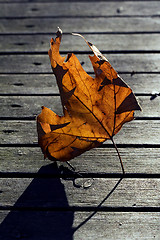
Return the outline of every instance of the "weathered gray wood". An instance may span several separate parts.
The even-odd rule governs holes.
[[[20,178],[18,179],[4,178],[0,179],[1,193],[1,201],[0,206],[10,206],[14,205],[18,207],[36,207],[61,207],[65,206],[63,201],[62,194],[62,187],[67,199],[69,206],[87,206],[91,206],[96,207],[109,193],[114,187],[118,181],[118,179],[113,179],[97,178],[92,180],[93,182],[91,186],[87,189],[75,187],[72,180],[48,179],[38,179]],[[160,179],[123,179],[110,197],[104,202],[103,206],[108,206],[131,207],[133,206],[138,207],[155,207],[159,206]],[[90,179],[82,179],[78,178],[76,181],[77,184],[81,184]]]
[[[69,206],[81,206],[87,207],[91,206],[96,207],[107,195],[113,188],[117,184],[118,179],[95,179],[91,187],[87,189],[73,187],[73,182],[68,180],[50,179],[1,179],[1,195],[3,200],[1,202],[1,206],[11,206],[15,204],[16,207],[63,207],[67,205],[63,201],[63,195],[64,193],[66,198]],[[109,206],[116,207],[114,206],[127,207],[146,207],[150,206],[154,207],[159,206],[159,180],[155,179],[149,180],[140,179],[142,180],[128,179],[124,179],[121,183],[116,189],[112,195],[106,201],[102,206]],[[86,180],[84,178],[81,182]],[[15,185],[18,188],[14,188]]]
[[[136,32],[143,31],[141,32],[150,31],[152,32],[159,31],[160,18],[154,18],[148,17],[144,18],[138,17],[130,18],[116,17],[118,18],[113,17],[107,18],[103,17],[89,18],[84,17],[84,18],[77,17],[73,18],[62,17],[64,18],[59,18],[29,19],[23,19],[23,21],[16,19],[1,19],[0,26],[0,32],[3,33],[32,33],[30,34],[37,33],[52,33],[57,29],[57,25],[65,32],[103,32],[112,32],[110,33],[117,32]]]
[[[42,73],[52,73],[47,53],[50,37],[53,37],[58,25],[65,33],[78,32],[95,33],[92,35],[86,34],[86,39],[93,43],[101,50],[136,50],[159,50],[159,34],[144,34],[145,32],[152,33],[159,32],[159,14],[160,6],[158,1],[142,2],[90,2],[59,3],[50,1],[20,2],[13,0],[13,3],[0,3],[0,14],[2,18],[0,22],[0,52],[33,51],[37,52],[46,51],[46,55],[1,55],[0,73],[6,73],[1,76],[1,93],[34,94],[57,93],[54,77],[50,74],[38,74]],[[0,211],[0,237],[4,240],[23,238],[34,240],[61,240],[98,239],[102,240],[129,239],[159,239],[159,213],[148,212],[144,213],[103,212],[95,214],[88,222],[87,219],[93,212],[75,212],[59,210],[55,212],[49,211],[12,211],[7,215],[8,211]],[[95,179],[91,187],[87,189],[75,188],[71,180],[49,179],[42,179],[10,178],[8,179],[0,179],[0,206],[23,206],[47,207],[58,206],[64,207],[75,206],[84,206],[96,207],[114,187],[118,179]],[[0,153],[1,157],[0,166],[2,172],[51,173],[54,165],[49,160],[43,161],[43,155],[39,147],[24,147],[8,146],[2,144],[30,144],[37,143],[36,121],[0,121]],[[121,131],[115,137],[115,142],[124,145],[119,150],[121,154],[126,172],[135,173],[159,173],[159,148],[154,148],[160,141],[159,134],[160,124],[158,120],[137,120],[125,125]],[[129,82],[126,80],[136,93],[152,93],[152,91],[159,91],[159,66],[160,54],[107,54],[106,56],[117,71],[128,72]],[[136,212],[137,207],[159,207],[159,179],[147,179],[123,179],[111,196],[105,202],[102,206],[121,207],[134,207]],[[121,172],[120,163],[114,148],[99,148],[91,150],[71,161],[77,171],[96,172]],[[1,104],[3,116],[13,117],[34,116],[40,108],[41,98],[45,104],[53,105],[51,98],[58,105],[57,98],[21,96],[17,97],[5,96]],[[141,116],[152,117],[159,116],[159,96],[152,100],[148,97],[143,96],[139,98],[144,111]],[[88,51],[87,47],[82,39],[70,36],[66,33],[63,37],[62,51],[68,52],[81,50]],[[85,62],[84,69],[90,72],[94,72],[87,55],[78,55],[81,62]],[[137,72],[157,72],[157,74],[145,75],[131,74]],[[135,148],[128,147],[124,148],[126,144],[136,144]],[[17,17],[17,19],[3,19],[6,17]],[[143,144],[154,144],[147,148]],[[19,16],[28,17],[25,19],[18,19]],[[77,179],[78,183],[82,183],[83,179]],[[79,227],[75,233],[73,228]],[[111,34],[98,34],[98,32]],[[34,100],[38,98],[38,104]],[[111,142],[107,140],[106,144]],[[8,110],[4,109],[5,105]]]
[[[160,50],[159,41],[160,43],[160,34],[84,34],[84,36],[87,40],[95,45],[101,50],[106,51],[117,51],[130,50],[134,51],[141,50],[151,50],[149,51],[156,50],[156,51]],[[0,35],[0,51],[3,52],[28,52],[26,51],[32,52],[37,51],[35,52],[48,51],[49,49],[49,45],[51,37],[55,38],[55,33],[52,34],[40,35],[25,35],[27,36],[21,35],[16,36],[14,35],[9,36],[7,35]],[[61,47],[61,51],[89,51],[90,49],[80,37],[69,35],[63,35]],[[55,32],[58,30],[55,28]]]
[[[1,87],[1,94],[4,93],[9,94],[13,93],[18,94],[18,93],[25,94],[36,94],[34,93],[41,94],[45,94],[52,93],[50,94],[58,93],[58,89],[54,75],[48,74],[38,74],[34,75],[30,74],[20,75],[12,75],[8,74],[10,75],[0,75]]]
[[[160,142],[160,136],[159,132],[160,126],[160,121],[158,120],[137,120],[131,122],[124,125],[122,130],[114,137],[116,143],[123,144],[159,144]],[[12,121],[8,120],[10,121],[0,121],[0,144],[14,144],[18,143],[20,144],[25,143],[23,144],[37,143],[36,122],[37,121]]]
[[[1,85],[0,94],[55,94],[59,93],[55,78],[53,74],[25,74],[21,75],[17,74],[7,74],[3,75],[4,74],[0,75],[0,79]],[[135,75],[127,74],[120,74],[121,77],[126,81],[128,85],[132,88],[133,92],[140,94],[144,93],[145,94],[151,94],[155,92],[158,92],[158,89],[160,89],[160,76],[157,72],[157,74],[133,74]],[[94,74],[89,74],[93,77],[94,77]]]
[[[60,114],[62,115],[62,107],[59,96],[55,97],[56,96],[46,97],[45,96],[39,97],[34,97],[26,96],[28,97],[21,96],[19,97],[0,97],[1,108],[1,112],[3,115],[4,116],[10,116],[14,117],[19,116],[19,117],[28,116],[35,116],[41,112],[41,106],[47,106],[51,108],[51,107],[55,106],[55,111]],[[9,108],[7,111],[8,106]]]
[[[40,147],[31,148],[29,147],[0,147],[0,154],[1,158],[0,165],[0,172],[20,172],[37,173],[42,166],[46,166],[52,163],[49,159],[44,160]],[[117,154],[114,148],[95,148],[77,157],[71,161],[72,165],[76,168],[77,171],[86,172],[90,172],[94,173],[98,172],[105,173],[103,172],[112,173],[122,173],[121,168]],[[126,173],[160,173],[160,164],[159,166],[160,158],[160,152],[159,148],[138,148],[118,148],[121,155]],[[47,167],[43,169],[43,173],[47,173]],[[67,166],[64,162],[64,167],[68,167]],[[50,167],[51,171],[52,169],[51,165]],[[61,163],[58,164],[61,165]]]
[[[97,238],[101,240],[113,240],[118,239],[120,240],[129,239],[133,240],[142,238],[146,238],[154,239],[158,240],[159,236],[159,214],[157,213],[120,213],[109,213],[111,214],[103,213],[99,213],[96,215],[74,234],[74,239],[77,240],[81,238],[91,240]],[[76,213],[74,216],[74,225],[76,228],[78,224],[82,223],[86,218],[90,216],[90,213],[86,214],[80,213]],[[77,222],[77,216],[79,220]]]
[[[45,2],[31,3],[33,2],[25,3],[22,2],[14,4],[1,4],[0,13],[0,17],[39,17],[50,16],[54,17],[56,16],[63,17],[67,16],[71,17],[76,16],[84,16],[82,17],[89,16],[91,17],[96,16],[122,16],[127,15],[132,16],[136,15],[137,16],[152,16],[159,15],[160,6],[158,1],[147,2],[133,2],[135,1],[127,2],[106,2],[102,1],[91,3],[93,2],[73,2],[68,4],[67,2],[61,2]]]
[[[121,239],[119,240],[128,239],[137,239],[144,238],[150,237],[150,239],[158,239],[158,234],[159,236],[158,229],[159,229],[158,218],[159,214],[155,213],[153,215],[149,213],[142,214],[142,213],[137,214],[127,213],[118,213],[113,214],[99,213],[100,214],[96,215],[74,234],[75,238],[73,239],[80,239],[82,236],[82,239],[90,239],[88,240],[99,238],[97,239],[106,240],[110,240]],[[91,215],[89,214],[80,214],[79,219],[80,217],[81,219],[78,223],[78,224],[85,220],[87,215],[87,217]],[[76,218],[79,214],[76,213],[75,218],[74,222],[76,227],[77,218]],[[112,223],[112,219],[114,219],[113,221]],[[148,223],[147,221],[146,219],[148,219]],[[137,219],[136,221],[134,220]],[[147,224],[150,223],[149,225]]]
[[[38,55],[40,54],[34,55],[11,55],[1,55],[0,58],[1,65],[0,66],[0,73],[52,73],[51,66],[50,67],[50,62],[47,52],[46,55]],[[156,72],[160,72],[160,54],[109,54],[105,55],[113,67],[119,72],[128,72],[132,73],[137,72],[151,72],[149,73]],[[91,64],[90,60],[87,54],[76,54],[76,55],[79,60],[79,61],[84,63],[83,66],[84,70],[87,71],[93,72],[93,68]],[[90,55],[94,55],[92,53],[92,51]],[[64,56],[63,53],[62,56]]]
[[[50,108],[55,112],[60,114],[61,115],[63,114],[60,96],[9,96],[1,97],[0,95],[0,106],[1,112],[0,117],[4,117],[2,116],[9,117],[22,117],[33,116],[31,117],[38,115],[41,111],[41,106],[44,106]],[[137,98],[143,110],[144,111],[136,111],[135,114],[136,117],[159,117],[160,115],[160,97],[155,97],[152,101],[150,96],[139,96]]]
[[[92,212],[74,212],[76,213],[68,212],[31,212],[23,211],[19,212],[17,211],[11,212],[5,211],[1,211],[0,213],[1,223],[5,219],[1,226],[1,235],[3,238],[3,240],[8,240],[24,236],[32,240],[36,240],[37,239],[42,240],[46,239],[51,240],[55,239],[58,240],[62,239],[69,240],[78,240],[82,239],[93,240],[99,239],[100,240],[116,240],[114,239],[123,240],[133,240],[142,239],[159,240],[159,213],[139,213],[135,212],[135,213],[122,212],[118,213],[112,212],[101,212],[97,213],[87,221],[87,219],[91,216]],[[84,220],[87,223],[83,224]]]

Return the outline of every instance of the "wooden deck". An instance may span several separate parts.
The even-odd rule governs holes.
[[[83,1],[75,2],[42,0],[0,0],[0,114],[0,217],[0,239],[5,240],[19,239],[40,240],[145,240],[160,240],[160,216],[159,212],[160,202],[160,87],[160,1]],[[83,64],[84,69],[93,76],[93,70],[88,58],[91,51],[80,38],[70,35],[71,31],[81,33],[101,50],[110,62],[133,90],[143,109],[142,113],[136,111],[135,120],[126,124],[115,137],[125,167],[126,177],[120,181],[121,169],[116,152],[109,140],[102,147],[91,150],[71,161],[76,170],[82,172],[84,177],[76,179],[76,187],[73,183],[74,176],[67,166],[53,163],[48,160],[43,161],[43,156],[37,142],[37,138],[35,116],[39,114],[43,105],[52,109],[58,113],[62,113],[58,89],[50,65],[48,53],[50,37],[54,37],[58,25],[64,31],[60,54],[65,55],[69,52],[74,52]],[[83,183],[93,178],[93,184],[88,188],[77,187]]]

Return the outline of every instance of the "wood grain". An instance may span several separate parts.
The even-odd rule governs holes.
[[[58,89],[54,75],[52,73],[50,74],[1,74],[0,79],[1,77],[1,84],[0,95],[7,94],[5,95],[18,94],[29,94],[58,94]],[[130,73],[126,74],[119,74],[132,89],[134,93],[139,94],[147,94],[151,96],[154,92],[158,92],[158,89],[160,89],[160,80],[159,82],[160,77],[159,73],[155,74],[148,74],[150,73],[142,74],[135,74]],[[93,77],[94,77],[94,74],[89,74]]]
[[[30,55],[31,54],[23,55],[24,54],[18,55],[0,55],[0,59],[1,63],[0,68],[0,74],[9,73],[52,73],[52,72],[49,59],[47,52],[45,55],[38,54]],[[116,71],[121,72],[127,72],[131,73],[140,72],[144,73],[145,72],[154,73],[152,72],[159,73],[160,71],[160,67],[159,63],[160,59],[160,54],[110,54],[104,55],[115,69]],[[93,72],[93,68],[89,59],[88,54],[76,54],[77,58],[79,59],[80,63],[83,63],[83,67],[85,71],[89,72]],[[68,55],[66,54],[62,54],[62,56]],[[90,55],[93,55],[91,51]]]
[[[148,17],[144,18],[139,17],[129,18],[122,17],[118,18],[113,17],[107,18],[103,17],[89,18],[83,17],[85,18],[78,17],[68,18],[62,17],[64,18],[44,18],[42,22],[41,19],[33,19],[35,18],[24,19],[21,21],[18,19],[1,19],[0,26],[0,32],[6,34],[10,33],[11,34],[27,33],[31,34],[42,33],[54,33],[57,28],[57,22],[60,27],[66,32],[86,32],[90,33],[103,32],[111,32],[109,33],[124,32],[129,33],[136,32],[159,32],[160,19],[155,17],[155,18]]]
[[[1,112],[0,131],[0,198],[0,237],[4,240],[18,239],[43,240],[78,240],[82,239],[91,240],[131,240],[144,239],[159,240],[159,192],[160,152],[159,148],[160,142],[159,132],[160,126],[159,115],[160,64],[159,30],[160,20],[159,16],[160,10],[159,1],[78,1],[74,1],[28,0],[23,1],[15,0],[0,0],[0,80],[1,84],[0,95],[0,108]],[[111,142],[107,141],[102,147],[87,152],[71,161],[76,170],[86,174],[96,174],[93,183],[89,188],[76,188],[89,179],[76,178],[77,187],[74,187],[72,178],[57,178],[56,171],[66,170],[67,165],[59,163],[55,164],[48,160],[43,161],[43,156],[37,142],[36,122],[34,118],[41,110],[41,105],[46,105],[61,114],[60,100],[55,78],[52,73],[48,53],[50,38],[54,36],[58,25],[64,32],[61,50],[62,55],[67,55],[68,52],[74,52],[87,72],[94,76],[93,70],[87,54],[92,54],[82,39],[70,35],[71,31],[83,33],[87,40],[96,45],[104,54],[113,66],[133,89],[143,108],[143,112],[136,113],[138,120],[127,123],[115,137],[115,141],[118,145],[126,173],[134,177],[124,178],[114,190],[118,178],[113,178],[112,172],[117,175],[122,172],[117,154]],[[104,172],[110,177],[101,177]],[[97,207],[101,204],[101,209]]]
[[[39,146],[31,147],[24,146],[22,147],[6,147],[0,146],[1,164],[2,167],[0,171],[2,173],[18,172],[19,173],[37,173],[42,166],[43,168],[43,173],[46,174],[48,173],[48,169],[52,170],[52,162],[49,160],[44,158]],[[71,163],[76,169],[76,171],[79,171],[87,173],[121,173],[121,168],[117,154],[113,146],[107,146],[107,145],[103,148],[95,148],[72,160]],[[154,148],[150,147],[146,148],[136,146],[138,147],[118,147],[119,152],[120,152],[125,169],[126,173],[144,173],[151,174],[160,172],[160,167],[159,163],[160,159],[159,148]],[[63,166],[68,168],[67,164],[64,162]],[[60,167],[62,163],[58,163],[59,167]]]
[[[120,240],[124,240],[130,239],[134,240],[139,239],[145,239],[158,240],[159,236],[159,213],[147,213],[138,212],[140,213],[122,212],[118,213],[114,212],[102,212],[95,214],[91,219],[90,217],[92,213],[90,212],[68,212],[64,211],[58,212],[50,211],[52,212],[30,211],[15,211],[11,212],[1,211],[0,217],[1,221],[5,218],[4,222],[2,223],[1,228],[2,235],[4,240],[7,240],[21,236],[26,238],[35,239],[35,235],[40,240],[46,239],[51,240],[55,237],[56,239],[75,240],[83,239],[92,240],[97,238],[101,240],[114,240],[118,238]],[[85,225],[83,223],[86,221]],[[88,218],[90,218],[88,222]],[[32,221],[28,220],[32,219]]]
[[[136,34],[93,34],[95,35],[89,34],[84,34],[84,37],[90,42],[97,46],[100,50],[109,51],[125,51],[123,50],[138,51],[138,50],[145,51],[149,50],[152,51],[156,51],[160,50],[159,44],[160,38],[160,34],[142,34],[144,35]],[[51,37],[55,37],[54,31],[53,34],[39,35],[41,34],[33,35],[27,35],[25,36],[20,34],[17,36],[11,35],[8,39],[8,35],[0,35],[0,40],[1,44],[0,47],[0,51],[5,52],[25,52],[29,51],[32,52],[36,51],[41,52],[45,51],[47,52],[49,48],[49,44]],[[88,47],[81,38],[70,35],[64,33],[61,46],[61,51],[89,51]],[[150,46],[150,49],[147,47]]]
[[[116,53],[116,51],[121,51],[123,54],[123,51],[141,51],[145,53],[145,51],[150,51],[152,54],[152,51],[160,51],[160,45],[159,47],[160,38],[160,34],[113,34],[106,34],[100,33],[102,34],[83,34],[86,39],[90,42],[94,44],[99,49],[103,51],[112,51]],[[47,53],[49,49],[49,45],[51,37],[55,38],[54,28],[53,33],[47,34],[25,35],[21,34],[17,35],[0,35],[0,52],[5,53],[10,53],[15,52],[19,53],[28,52],[45,52]],[[73,36],[64,32],[62,39],[62,43],[60,49],[62,51],[70,51],[68,52],[75,51],[90,51],[90,50],[83,40],[79,37]],[[149,50],[148,48],[149,45]]]
[[[125,16],[129,17],[134,16],[155,16],[159,15],[159,5],[158,1],[152,1],[152,3],[147,1],[139,2],[132,2],[134,1],[128,2],[124,1],[124,2],[111,1],[107,2],[98,2],[94,1],[94,4],[87,2],[73,2],[69,4],[66,2],[56,2],[52,1],[48,2],[40,2],[36,3],[36,2],[29,2],[29,4],[26,2],[18,2],[14,4],[3,4],[0,9],[0,13],[1,17],[49,17],[47,16],[56,17],[63,17],[67,16],[68,17],[79,16],[83,17],[87,16],[89,17],[104,16],[108,17],[109,16]],[[98,9],[98,12],[94,10]],[[21,9],[21,11],[18,10]]]
[[[68,206],[83,207],[96,207],[107,196],[117,183],[119,179],[111,179],[99,178],[93,179],[93,183],[89,188],[85,189],[81,187],[75,187],[72,180],[60,180],[55,178],[51,179],[40,179],[42,178],[34,179],[25,178],[13,179],[4,178],[0,180],[1,188],[1,196],[2,198],[0,206],[10,206],[14,205],[17,207],[54,207],[61,208],[65,207],[62,196],[62,190],[63,190],[68,202]],[[159,179],[123,179],[111,196],[103,204],[103,206],[122,207],[155,207],[159,206],[159,197],[156,192],[159,191],[160,181]],[[76,180],[76,184],[81,184],[90,179],[82,179],[80,178]]]

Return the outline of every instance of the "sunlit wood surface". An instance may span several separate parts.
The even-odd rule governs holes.
[[[160,1],[68,1],[34,0],[0,0],[0,134],[0,239],[6,240],[17,239],[42,240],[137,240],[142,239],[156,240],[160,239],[160,216],[159,212],[160,196],[160,76]],[[115,137],[116,142],[124,164],[126,175],[121,181],[122,173],[118,157],[114,148],[110,141],[105,142],[102,147],[91,150],[71,161],[74,168],[83,175],[75,175],[66,164],[53,163],[44,159],[37,142],[36,123],[35,118],[41,111],[42,105],[50,108],[59,114],[62,114],[60,99],[56,81],[51,69],[48,53],[50,38],[55,36],[58,25],[63,31],[63,38],[60,51],[62,55],[66,56],[68,52],[74,52],[87,72],[94,76],[93,70],[88,55],[92,53],[82,39],[71,35],[71,32],[79,32],[89,41],[97,46],[132,89],[143,109],[143,112],[136,112],[134,121],[127,123]]]

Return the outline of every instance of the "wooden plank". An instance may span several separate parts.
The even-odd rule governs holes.
[[[46,106],[50,107],[55,106],[55,111],[60,114],[62,115],[62,107],[59,96],[55,97],[56,96],[46,97],[42,96],[42,97],[21,96],[19,97],[0,97],[0,104],[4,104],[1,107],[1,111],[3,112],[3,116],[7,116],[7,117],[15,115],[14,116],[14,117],[19,116],[19,117],[28,116],[35,116],[41,112],[41,106]],[[7,110],[8,105],[10,109],[9,109]],[[11,114],[10,112],[11,110]]]
[[[41,112],[41,106],[44,106],[50,108],[55,112],[61,115],[63,114],[60,96],[9,96],[1,97],[0,95],[1,116],[0,117],[4,117],[2,116],[9,117],[29,117],[27,116],[33,117],[37,115]],[[136,111],[135,113],[135,117],[159,117],[160,115],[160,97],[155,97],[152,101],[150,96],[139,96],[137,98],[143,110],[144,111]]]
[[[84,36],[87,40],[95,45],[99,49],[105,51],[122,51],[122,52],[126,50],[131,51],[160,51],[160,45],[159,47],[160,38],[160,34],[102,34],[84,34]],[[39,35],[16,35],[18,36],[13,35],[7,36],[9,35],[0,35],[0,52],[7,53],[16,52],[20,53],[27,52],[42,52],[46,51],[46,54],[49,48],[49,44],[51,37],[55,37],[54,31],[53,34]],[[64,33],[61,46],[61,51],[87,51],[91,50],[88,47],[80,37],[76,37],[71,35],[65,35]]]
[[[65,32],[77,31],[94,33],[95,37],[96,42],[92,42],[92,35],[86,38],[102,50],[110,50],[154,50],[159,51],[159,34],[150,35],[114,35],[116,31],[120,33],[125,32],[159,32],[159,9],[159,5],[148,3],[123,3],[105,3],[112,6],[106,15],[103,3],[95,3],[99,6],[95,9],[95,4],[84,3],[74,4],[62,3],[63,7],[60,11],[58,6],[55,11],[44,3],[15,4],[6,6],[5,14],[9,17],[18,16],[23,16],[29,19],[1,19],[0,27],[2,43],[9,41],[1,47],[1,52],[16,51],[35,52],[43,51],[47,55],[1,55],[0,73],[9,73],[2,77],[6,93],[11,92],[4,82],[6,77],[10,77],[9,82],[13,86],[15,93],[35,93],[37,82],[39,94],[42,90],[43,84],[40,91],[40,84],[43,80],[44,74],[40,74],[40,81],[32,81],[34,76],[38,80],[39,73],[50,73],[44,79],[53,78],[53,90],[56,94],[55,78],[50,76],[51,70],[47,54],[49,33],[56,29],[58,22]],[[92,186],[87,189],[73,187],[73,181],[55,178],[49,179],[8,178],[0,180],[1,208],[6,206],[23,207],[33,206],[47,209],[43,211],[12,211],[7,215],[8,211],[1,211],[0,218],[0,236],[5,240],[13,238],[47,239],[74,239],[98,239],[142,239],[159,239],[159,213],[113,212],[99,212],[91,217],[92,212],[86,209],[82,212],[62,211],[50,211],[50,207],[59,206],[63,208],[71,206],[96,207],[114,187],[118,179],[94,179]],[[8,121],[0,122],[1,135],[0,140],[1,145],[0,152],[2,156],[1,167],[6,174],[11,171],[20,172],[53,172],[53,165],[47,160],[44,166],[43,157],[40,148],[34,147],[33,143],[37,143],[37,137],[35,121]],[[137,144],[135,148],[129,147],[125,149],[125,145],[120,149],[126,172],[136,172],[159,173],[159,147],[154,144],[159,144],[159,120],[138,120],[127,124],[115,138],[116,142],[120,144]],[[135,212],[140,207],[150,207],[159,207],[159,179],[123,179],[111,196],[104,202],[103,206],[131,207]],[[90,151],[72,161],[77,170],[81,170],[93,172],[120,172],[119,161],[113,148],[98,148]],[[138,79],[134,72],[159,72],[159,54],[146,54],[106,55],[111,58],[112,63],[120,72],[130,72],[130,80],[136,79],[135,86]],[[58,105],[58,97],[32,96],[6,96],[1,103],[3,116],[22,118],[36,115],[42,98],[47,105],[53,106],[51,99]],[[157,97],[151,101],[150,96],[140,96],[139,98],[145,112],[138,116],[159,117],[159,102]],[[139,83],[141,87],[138,93],[157,91],[159,82],[158,73],[154,79],[152,73],[152,79],[145,75]],[[86,46],[80,47],[83,40],[79,39],[76,46],[74,38],[70,41],[70,36],[65,34],[66,41],[61,50],[66,51],[77,51],[77,46],[79,50],[88,51]],[[80,61],[85,63],[85,71],[94,72],[86,56],[80,55]],[[106,43],[102,47],[102,40],[95,33],[99,31],[113,33],[113,35],[101,35]],[[48,80],[44,91],[51,91],[52,83]],[[26,147],[7,146],[2,144],[17,144],[26,144]],[[91,7],[82,11],[82,7],[87,4]],[[22,87],[21,82],[27,84],[29,88]],[[145,148],[144,144],[152,144],[149,148]],[[98,8],[102,15],[96,16]],[[36,33],[42,33],[42,37],[37,36]],[[85,180],[77,179],[80,184]],[[61,19],[60,14],[67,17]],[[107,44],[107,36],[111,36]],[[22,74],[16,76],[12,72]],[[35,8],[41,5],[40,10]],[[14,33],[22,35],[13,36]],[[0,15],[4,8],[0,9]],[[64,9],[65,4],[69,7]],[[32,147],[27,146],[28,142]],[[25,40],[23,34],[27,36]],[[57,106],[57,111],[61,112]],[[12,37],[8,38],[7,34]],[[90,220],[86,221],[89,216]]]
[[[81,187],[75,187],[72,180],[65,180],[56,178],[48,179],[44,179],[40,178],[36,179],[22,178],[15,179],[8,178],[0,179],[1,193],[1,201],[0,206],[7,207],[7,206],[26,207],[67,207],[64,201],[63,196],[67,199],[68,206],[85,207],[96,207],[112,190],[117,183],[119,179],[112,179],[100,178],[92,179],[93,183],[90,187],[86,189]],[[160,179],[123,179],[111,195],[103,204],[103,206],[122,207],[159,207],[159,201]],[[85,179],[77,178],[76,183],[80,185],[84,182],[88,181],[90,179]]]
[[[1,74],[0,77],[1,84],[0,95],[3,94],[55,94],[59,93],[55,78],[53,74],[22,74],[24,75],[18,74],[4,74],[6,75]],[[160,76],[157,72],[157,74],[120,74],[120,75],[127,83],[132,89],[134,93],[142,94],[150,94],[150,95],[160,89]],[[94,77],[94,74],[89,74],[93,77]]]
[[[79,16],[83,16],[83,17],[87,16],[91,17],[102,16],[136,16],[155,16],[159,15],[160,6],[158,1],[154,1],[150,2],[146,1],[142,2],[133,2],[135,1],[127,2],[107,2],[101,1],[92,3],[88,2],[73,2],[68,4],[68,2],[31,2],[27,3],[19,2],[15,4],[1,4],[0,13],[0,17],[40,17],[38,16],[44,17],[48,16],[61,17],[69,16],[70,17]],[[18,10],[21,9],[21,11]]]
[[[10,212],[2,211],[0,213],[1,222],[3,222],[0,227],[1,235],[4,240],[9,240],[13,238],[23,237],[28,238],[32,240],[37,239],[42,240],[46,239],[50,240],[54,238],[56,239],[75,240],[84,239],[91,240],[95,239],[104,240],[113,240],[117,239],[121,240],[128,239],[133,240],[142,239],[159,240],[159,213],[134,213],[122,212],[118,213],[112,212],[110,213],[106,212],[102,212],[96,213],[93,217],[91,212],[68,212],[64,211],[60,212],[40,212],[14,211]]]
[[[160,142],[160,136],[159,132],[160,126],[160,121],[158,120],[137,120],[131,122],[124,125],[122,130],[116,135],[114,139],[117,144],[159,144]],[[10,121],[0,121],[0,144],[30,144],[37,143],[36,122],[34,121],[15,121],[17,120],[13,121],[8,120]],[[108,140],[107,143],[109,142]]]
[[[11,172],[18,172],[37,173],[42,167],[42,172],[45,174],[52,170],[52,162],[46,158],[45,162],[40,147],[31,148],[29,147],[0,147],[0,154],[1,158],[0,167],[0,173]],[[86,152],[72,160],[71,162],[74,167],[78,171],[89,173],[102,173],[106,172],[111,173],[121,173],[121,168],[117,154],[114,148],[108,147],[106,148],[96,148]],[[146,147],[140,148],[136,147],[128,148],[119,148],[118,149],[122,158],[124,166],[126,173],[144,173],[151,174],[160,172],[160,164],[159,166],[160,158],[160,152],[159,148],[144,148]],[[64,163],[64,167],[68,166]],[[62,163],[57,164],[60,166]]]
[[[109,213],[111,214],[103,213],[99,213],[96,215],[89,221],[74,233],[74,239],[87,239],[91,240],[95,237],[101,240],[113,240],[117,239],[121,240],[128,239],[132,240],[143,238],[158,239],[159,235],[159,225],[158,221],[159,215],[158,213],[137,213],[139,214],[131,213]],[[76,213],[74,216],[74,222],[73,227],[76,227],[84,221],[90,216],[90,213],[86,214],[80,213]],[[77,222],[77,216],[79,220]]]
[[[39,19],[24,19],[21,21],[18,19],[1,19],[0,26],[0,32],[4,34],[13,33],[11,34],[22,33],[31,33],[29,34],[38,33],[50,33],[54,32],[57,28],[57,22],[61,29],[65,32],[86,32],[90,33],[103,32],[112,32],[110,33],[117,32],[147,32],[145,31],[154,32],[159,32],[159,28],[160,20],[159,18],[153,18],[149,17],[143,18],[139,17],[129,18],[121,17],[117,18],[113,17],[107,18],[103,17],[89,18],[83,17],[85,18],[76,17],[70,18],[64,17],[62,18],[44,18],[43,20]]]
[[[0,69],[0,74],[7,73],[52,73],[52,72],[49,59],[47,52],[45,55],[35,54],[37,55],[28,55],[30,54],[24,55],[0,55],[0,63],[1,61]],[[159,66],[160,58],[160,54],[105,54],[105,55],[115,69],[119,72],[127,72],[131,73],[140,72],[144,73],[145,72],[151,72],[149,73],[155,72],[159,73],[160,71],[160,64]],[[85,63],[83,65],[84,70],[88,72],[93,72],[93,68],[87,54],[76,54],[77,57],[81,63]],[[91,54],[92,56],[92,51]],[[62,56],[64,55],[63,53]]]

